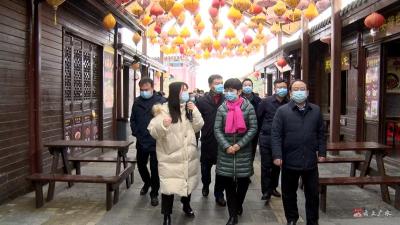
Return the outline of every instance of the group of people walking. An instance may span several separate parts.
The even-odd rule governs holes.
[[[139,194],[146,195],[150,189],[151,205],[155,206],[159,204],[157,193],[161,192],[161,211],[164,216],[163,225],[170,225],[174,195],[180,196],[184,214],[189,217],[196,216],[190,204],[191,194],[198,184],[201,168],[202,196],[207,197],[210,191],[212,169],[215,164],[215,180],[213,190],[216,204],[222,207],[227,206],[229,214],[227,225],[238,224],[238,218],[243,212],[243,205],[254,170],[253,163],[258,145],[261,158],[261,199],[268,202],[272,196],[281,197],[277,189],[279,182],[279,175],[282,169],[281,184],[283,205],[288,224],[295,224],[299,218],[297,204],[297,190],[299,178],[303,180],[306,205],[307,225],[318,224],[318,171],[317,162],[325,159],[326,154],[324,125],[319,107],[307,101],[308,92],[306,83],[300,80],[291,83],[289,87],[285,80],[279,79],[274,82],[275,95],[262,99],[252,91],[253,84],[250,79],[240,80],[233,77],[224,82],[221,75],[211,75],[208,80],[210,91],[201,96],[190,96],[187,83],[175,82],[169,85],[168,100],[154,91],[154,83],[149,77],[139,81],[140,95],[132,106],[131,123],[132,134],[136,137],[137,159],[138,169],[144,184]],[[200,155],[197,149],[197,138],[200,131]],[[146,166],[150,161],[150,173]]]

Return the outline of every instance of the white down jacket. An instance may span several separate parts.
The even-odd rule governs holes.
[[[168,195],[176,194],[180,196],[188,196],[197,186],[199,179],[199,154],[196,145],[195,132],[199,132],[204,123],[201,115],[196,107],[193,111],[193,122],[191,122],[186,118],[184,104],[181,108],[182,121],[178,121],[177,123],[172,123],[167,129],[163,124],[164,117],[169,116],[168,104],[166,103],[162,105],[158,104],[153,107],[154,117],[149,124],[148,129],[151,135],[156,141],[156,150],[158,162],[158,168],[160,180],[160,185],[161,193]]]

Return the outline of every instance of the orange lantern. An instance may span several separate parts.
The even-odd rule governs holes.
[[[221,44],[218,40],[214,40],[213,44],[213,48],[217,51],[221,50],[222,48]]]
[[[308,7],[303,11],[304,13],[304,17],[305,17],[309,20],[311,20],[318,16],[319,14],[319,13],[315,4],[313,1],[311,1]]]
[[[167,13],[171,10],[175,3],[175,0],[160,0],[159,3],[163,10]]]
[[[222,29],[223,27],[223,26],[222,22],[218,21],[213,25],[213,29],[218,31]]]
[[[59,6],[66,0],[46,0],[46,1],[49,5],[53,7],[54,13],[54,25],[57,25],[57,13],[56,15],[58,7]]]
[[[135,1],[132,5],[131,10],[132,14],[137,18],[141,16],[142,15],[144,11],[142,7],[136,2]]]
[[[194,17],[195,24],[199,24],[202,20],[201,16],[202,15],[198,14]]]
[[[177,2],[173,5],[173,6],[170,11],[172,15],[176,18],[178,18],[180,16],[184,9],[184,7],[181,3]]]
[[[280,0],[273,6],[273,10],[275,14],[275,15],[280,16],[282,16],[286,11],[286,4]]]
[[[145,15],[142,19],[141,21],[142,25],[146,27],[150,24],[152,19],[151,18],[149,15]]]
[[[194,27],[198,33],[199,34],[201,34],[205,27],[204,21],[203,23],[202,21]]]
[[[141,35],[137,32],[135,32],[132,38],[132,39],[136,46],[141,40]]]
[[[250,21],[248,24],[248,26],[250,29],[254,29],[258,28],[258,24],[254,22]]]
[[[177,23],[181,26],[184,24],[185,20],[185,13],[181,13],[178,17],[177,19]]]
[[[199,0],[184,0],[183,3],[184,8],[188,11],[192,13],[193,15],[198,11],[199,7]]]
[[[132,65],[132,69],[137,70],[140,68],[140,64],[139,63],[135,63],[133,64]]]
[[[105,29],[109,31],[113,29],[114,28],[116,24],[116,20],[112,14],[110,13],[106,15],[103,20],[103,25]]]
[[[156,71],[155,76],[158,78],[160,78],[162,74],[161,73],[160,71]]]
[[[251,14],[256,15],[260,14],[263,10],[262,7],[254,3],[253,3],[250,8],[249,11]]]
[[[281,58],[277,60],[277,65],[281,67],[282,68],[286,66],[287,64],[286,60],[284,59],[286,58],[281,57]]]
[[[157,17],[163,14],[164,12],[163,8],[158,4],[153,4],[150,10],[150,15]]]
[[[373,13],[366,17],[364,21],[365,26],[371,29],[377,29],[381,27],[384,24],[385,20],[385,19],[381,14],[374,12]]]
[[[249,9],[250,9],[250,8],[252,4],[250,0],[233,0],[233,7],[240,11],[241,12],[243,12]]]

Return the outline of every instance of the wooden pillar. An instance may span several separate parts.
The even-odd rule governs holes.
[[[341,30],[340,7],[340,1],[332,1],[331,29],[331,83],[330,106],[330,127],[329,136],[330,142],[340,142],[340,125],[341,103],[341,54]]]
[[[113,77],[113,81],[114,85],[113,96],[114,103],[112,113],[113,111],[112,133],[113,133],[112,137],[115,139],[117,138],[117,134],[116,121],[118,117],[118,107],[119,105],[117,101],[119,100],[117,96],[118,96],[118,91],[117,93],[118,87],[118,38],[118,29],[119,24],[117,23],[114,28],[114,42],[113,46],[114,50],[114,58]]]
[[[364,120],[365,92],[365,78],[366,66],[365,49],[363,46],[363,36],[362,31],[359,31],[357,41],[357,84],[358,82],[357,97],[356,130],[356,141],[359,142],[364,141]]]
[[[282,47],[282,32],[280,32],[279,34],[278,32],[277,39],[278,45],[278,49]],[[277,78],[283,78],[283,73],[280,72],[278,68],[276,68],[277,70]],[[280,51],[283,53],[283,52],[282,48]],[[283,55],[282,56],[283,58]]]
[[[29,26],[28,35],[27,60],[27,70],[28,104],[29,118],[28,116],[29,132],[29,151],[30,173],[42,173],[42,140],[41,117],[40,75],[41,73],[41,53],[40,49],[41,29],[41,4],[39,0],[27,0],[28,28]]]
[[[309,40],[308,21],[303,16],[301,21],[302,25],[301,47],[301,79],[305,81],[308,85],[309,81]]]

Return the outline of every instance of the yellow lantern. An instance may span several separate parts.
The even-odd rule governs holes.
[[[175,3],[175,0],[160,0],[159,3],[160,5],[167,14],[170,10],[171,10]]]
[[[184,41],[182,37],[177,36],[173,41],[174,44],[178,46],[185,44],[184,43]]]
[[[209,59],[211,57],[211,53],[206,49],[203,54],[203,58],[205,59]]]
[[[250,21],[248,24],[248,28],[253,29],[254,29],[258,28],[258,24],[254,22]]]
[[[300,0],[284,0],[286,4],[287,5],[292,9],[297,8],[295,7],[299,4]]]
[[[233,7],[234,7],[240,11],[241,12],[243,12],[249,9],[250,9],[250,8],[252,4],[250,0],[233,0]]]
[[[279,24],[275,22],[270,28],[271,33],[276,34],[280,33],[281,32],[281,28]]]
[[[239,10],[234,7],[231,7],[228,12],[228,16],[227,14],[228,17],[232,22],[237,21],[242,19],[242,14]]]
[[[136,47],[137,45],[141,40],[141,35],[137,32],[135,32],[132,38],[134,43],[135,43]]]
[[[208,49],[212,47],[213,42],[212,38],[208,36],[209,37],[204,38],[201,43],[203,49]]]
[[[205,27],[205,25],[203,21],[200,22],[200,23],[195,26],[195,28],[199,35],[200,34],[201,34]]]
[[[319,13],[314,2],[312,1],[311,1],[308,7],[302,12],[304,12],[304,16],[309,20],[311,20],[319,15]]]
[[[282,16],[286,11],[286,4],[280,0],[273,6],[273,10],[275,14],[275,15],[280,16]]]
[[[46,1],[49,5],[53,7],[54,13],[54,25],[57,25],[57,13],[56,15],[58,7],[59,6],[66,0],[46,0]]]
[[[199,24],[202,20],[201,16],[202,15],[198,14],[194,17],[195,24]]]
[[[213,36],[216,38],[218,38],[219,34],[219,31],[214,29],[213,29],[212,33],[213,31]]]
[[[260,32],[261,33],[257,33],[255,37],[256,37],[256,40],[258,40],[262,42],[265,41],[265,35],[264,34]]]
[[[103,24],[104,28],[108,30],[108,31],[112,30],[115,26],[116,24],[116,20],[112,14],[110,13],[106,15],[103,20]]]
[[[201,54],[195,54],[194,58],[198,60],[202,58]]]
[[[167,32],[169,37],[174,38],[179,35],[178,34],[178,33],[175,27],[176,26],[172,26],[168,31],[169,32]]]
[[[181,30],[180,35],[182,38],[188,38],[191,34],[188,28],[186,27],[185,27]]]
[[[225,38],[230,39],[234,38],[235,36],[236,38],[236,35],[233,29],[232,28],[228,28],[225,33]]]
[[[150,24],[152,19],[151,18],[149,15],[145,15],[142,19],[141,21],[142,25],[146,27]]]
[[[266,23],[267,20],[265,14],[263,13],[261,13],[255,16],[251,17],[251,21],[257,24],[261,24]]]
[[[213,48],[217,51],[221,50],[222,48],[221,44],[218,40],[214,40],[213,44]]]
[[[195,14],[199,8],[199,0],[184,0],[183,3],[183,5],[185,9],[193,14]]]
[[[151,40],[150,38],[150,43],[154,45],[154,44],[158,43],[158,39],[156,38],[152,38]]]
[[[180,16],[184,9],[184,7],[181,3],[177,2],[175,2],[175,3],[171,9],[170,11],[172,15],[176,18],[178,18]]]
[[[296,8],[297,9],[292,10],[288,10],[285,14],[288,19],[293,22],[298,21],[301,19],[301,14],[302,14],[301,10]]]
[[[132,5],[131,10],[132,14],[136,17],[138,18],[139,17],[143,14],[144,11],[142,7],[136,2],[135,1]]]
[[[148,29],[146,32],[146,36],[150,39],[156,38],[157,37],[157,33],[155,32],[153,28],[152,29]]]

